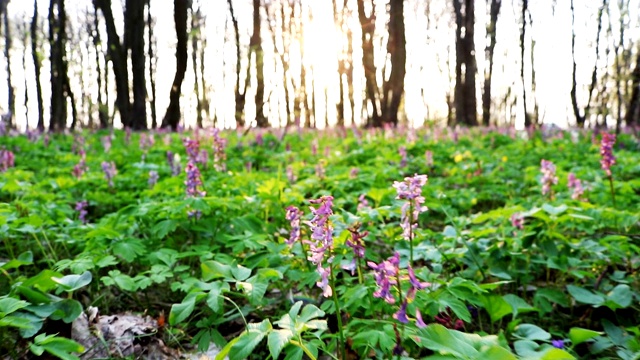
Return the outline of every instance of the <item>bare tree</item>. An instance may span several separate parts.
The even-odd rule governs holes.
[[[245,125],[244,112],[246,101],[246,92],[249,85],[251,62],[250,52],[248,58],[248,63],[246,71],[244,86],[241,89],[241,51],[240,42],[239,25],[234,9],[232,0],[227,0],[228,5],[234,32],[234,37],[236,48],[236,61],[235,70],[236,80],[234,92],[235,92],[235,113],[236,127],[240,128]]]
[[[636,126],[640,125],[640,48],[636,55],[636,63],[633,71],[631,75],[631,91],[630,98],[625,116],[626,126]]]
[[[454,99],[456,118],[456,123],[471,126],[478,126],[477,117],[476,83],[475,78],[477,70],[475,55],[474,28],[475,23],[474,4],[474,0],[453,0],[456,28],[456,81],[454,93]]]
[[[0,13],[2,16],[2,22],[4,25],[4,54],[6,61],[7,83],[8,105],[8,112],[9,116],[5,118],[8,120],[8,126],[12,127],[12,120],[15,115],[15,99],[14,88],[12,82],[11,59],[10,52],[12,45],[11,30],[9,22],[9,17],[7,7],[9,0],[0,0]]]
[[[45,130],[44,121],[44,110],[42,88],[40,80],[40,76],[42,63],[39,50],[38,49],[39,45],[38,38],[39,29],[38,22],[39,19],[38,12],[37,0],[34,0],[34,10],[32,20],[30,25],[31,47],[32,58],[34,63],[35,81],[37,97],[38,116],[37,129],[41,131]]]
[[[527,128],[532,125],[531,118],[527,108],[527,85],[525,79],[525,49],[526,27],[526,17],[528,9],[528,0],[522,0],[521,13],[520,43],[520,75],[522,87],[523,99],[524,125]]]
[[[264,114],[264,55],[261,36],[261,19],[260,14],[261,4],[261,0],[253,0],[253,31],[250,40],[250,52],[255,56],[256,72],[256,92],[255,96],[256,116],[256,125],[259,127],[268,127],[269,123]]]
[[[176,130],[180,121],[181,114],[180,107],[181,86],[185,76],[188,61],[187,48],[188,37],[187,32],[187,18],[188,0],[174,0],[174,19],[177,37],[176,58],[176,72],[170,92],[170,102],[162,122],[162,128],[169,127]]]
[[[484,78],[482,98],[482,107],[483,111],[482,116],[483,120],[482,122],[484,126],[490,125],[491,113],[491,103],[492,99],[491,94],[491,90],[494,59],[494,52],[496,44],[496,40],[497,22],[501,7],[502,1],[500,0],[486,0],[489,8],[489,21],[486,27],[486,33],[487,43],[485,47],[485,61]]]
[[[148,33],[147,55],[149,63],[149,78],[151,95],[150,100],[150,105],[152,125],[151,125],[154,130],[158,126],[157,119],[157,111],[156,102],[157,98],[156,93],[156,80],[155,80],[157,64],[157,57],[154,50],[157,46],[157,40],[154,34],[153,30],[155,23],[151,15],[150,1],[147,0],[147,17],[146,22]]]
[[[133,104],[131,110],[131,116],[125,124],[135,130],[140,130],[147,129],[146,105],[147,91],[146,93],[145,52],[144,40],[145,24],[144,13],[145,1],[141,0],[126,0],[125,19],[124,46],[124,52],[132,52],[130,57],[132,66],[131,72],[133,77]]]

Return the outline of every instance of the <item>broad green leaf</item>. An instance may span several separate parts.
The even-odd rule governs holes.
[[[282,350],[288,343],[292,339],[294,335],[292,331],[288,329],[278,329],[269,333],[267,341],[270,353],[273,359],[278,359],[279,355]]]
[[[81,304],[79,301],[72,299],[64,299],[54,304],[57,310],[50,315],[51,319],[56,320],[62,320],[66,323],[72,323],[82,313],[83,309]]]
[[[21,266],[25,265],[29,265],[33,263],[33,254],[31,251],[27,251],[20,254],[17,259],[12,259],[5,263],[4,264],[0,263],[0,268],[6,271],[13,269],[19,268]]]
[[[513,344],[516,353],[520,356],[524,358],[530,358],[537,357],[537,351],[540,345],[536,342],[531,340],[523,339],[525,340],[516,340]]]
[[[210,281],[217,278],[232,279],[233,277],[232,273],[231,266],[226,264],[223,264],[214,260],[209,260],[201,263],[201,268],[203,281]]]
[[[28,302],[10,297],[2,297],[0,300],[0,317],[3,317],[16,311],[26,307],[30,304]]]
[[[137,257],[146,253],[146,249],[143,243],[138,239],[129,238],[125,240],[119,241],[113,244],[112,250],[113,254],[121,256],[126,262],[131,262],[137,258]]]
[[[12,315],[5,316],[0,319],[0,327],[13,327],[28,330],[33,328],[32,321],[26,318],[16,316]]]
[[[308,304],[303,307],[301,314],[297,320],[297,322],[299,322],[306,323],[313,319],[320,318],[324,316],[325,314],[326,313],[314,305],[312,304]]]
[[[220,351],[216,356],[215,360],[225,360],[230,352],[232,347],[238,342],[240,338],[236,337],[227,343]]]
[[[603,333],[587,329],[580,328],[574,327],[570,329],[568,337],[571,341],[572,346],[575,346],[579,344],[594,338],[598,336],[603,335]]]
[[[79,275],[68,275],[61,278],[53,277],[51,279],[60,285],[61,285],[62,289],[68,292],[72,292],[81,288],[89,284],[92,280],[92,273],[86,270],[83,274]]]
[[[169,316],[169,323],[173,326],[183,321],[193,312],[195,305],[196,300],[195,296],[187,295],[182,303],[172,305],[171,310]]]
[[[565,350],[555,348],[551,348],[545,352],[539,359],[542,360],[575,360],[576,358]]]
[[[223,292],[229,291],[229,284],[224,282],[217,282],[212,284],[211,288],[207,296],[206,304],[216,313],[219,311],[221,303],[223,299],[222,296]]]
[[[551,334],[537,326],[532,324],[519,324],[515,329],[513,335],[521,339],[536,341],[542,340],[543,341],[551,339]]]
[[[270,320],[264,320],[261,324],[256,326],[256,328],[246,331],[239,336],[238,341],[233,344],[230,351],[229,356],[229,360],[240,360],[245,359],[252,353],[255,348],[270,331],[272,329],[268,329],[268,331],[262,331],[264,327],[262,323],[268,322]]]
[[[569,303],[565,293],[557,289],[547,288],[541,288],[536,291],[535,297],[542,297],[548,299],[548,300],[564,307],[569,307]]]
[[[479,352],[472,345],[453,335],[453,334],[450,330],[439,324],[432,324],[421,330],[419,340],[419,345],[444,355],[450,354],[460,358],[474,358],[478,356]]]
[[[513,318],[517,318],[518,313],[525,313],[530,312],[537,311],[537,309],[528,304],[525,300],[513,294],[508,294],[503,296],[503,299],[511,306],[513,313]]]
[[[604,304],[605,300],[604,296],[592,292],[584,288],[572,285],[567,285],[567,290],[576,301],[591,305],[598,306]]]
[[[44,350],[57,357],[64,360],[79,360],[80,358],[71,353],[77,353],[79,354],[84,352],[84,347],[76,342],[72,340],[65,338],[52,335],[41,337],[46,334],[40,334],[34,340],[34,344],[43,348]]]
[[[496,322],[505,316],[512,313],[512,308],[510,304],[499,295],[483,295],[481,299],[483,306],[488,313],[490,317],[492,322]]]
[[[239,265],[236,267],[232,267],[231,270],[234,279],[238,281],[243,281],[247,279],[251,274],[251,269]]]
[[[625,284],[619,284],[612,290],[607,294],[607,300],[613,302],[621,308],[626,308],[630,306],[633,300],[634,295],[629,286]]]

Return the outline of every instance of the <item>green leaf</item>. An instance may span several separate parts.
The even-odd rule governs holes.
[[[532,324],[519,324],[515,329],[513,335],[518,338],[523,339],[534,341],[539,340],[545,341],[551,339],[551,334],[537,326]]]
[[[577,359],[574,356],[567,352],[567,351],[555,348],[550,348],[538,359],[543,360],[573,360]]]
[[[174,232],[178,225],[178,222],[175,220],[169,219],[165,219],[157,223],[151,230],[155,236],[157,240],[161,240],[166,237],[169,233]]]
[[[6,271],[13,269],[19,268],[21,266],[25,265],[29,265],[33,263],[33,255],[31,251],[27,251],[20,254],[17,259],[13,259],[1,265],[0,268],[5,270]]]
[[[592,292],[584,288],[572,285],[567,285],[567,290],[576,301],[591,305],[598,306],[602,305],[605,301],[604,296]]]
[[[233,277],[232,273],[231,266],[226,264],[223,264],[214,260],[209,260],[201,263],[202,279],[205,281],[210,281],[217,278],[232,279]]]
[[[325,316],[325,312],[320,309],[316,306],[312,304],[306,304],[302,310],[302,312],[297,320],[297,322],[306,323],[313,319],[320,318]]]
[[[14,298],[5,296],[5,297],[0,298],[0,317],[3,317],[16,311],[23,308],[28,307],[29,303],[23,300],[19,300]]]
[[[216,313],[219,311],[221,303],[223,299],[222,296],[223,292],[229,291],[229,284],[224,282],[219,282],[212,284],[211,288],[207,296],[206,304]]]
[[[524,358],[532,358],[537,357],[538,353],[537,352],[538,347],[539,349],[539,344],[533,340],[518,340],[513,343],[514,348],[516,353],[520,356]]]
[[[279,355],[281,351],[288,343],[294,335],[292,331],[288,329],[278,329],[269,333],[267,342],[269,349],[271,355],[273,359],[278,359]]]
[[[81,304],[77,300],[71,299],[64,299],[53,304],[56,309],[50,316],[51,320],[62,320],[66,323],[70,323],[74,321],[82,313],[83,309]]]
[[[562,204],[556,207],[553,206],[547,203],[546,203],[542,205],[542,209],[550,215],[553,216],[557,216],[561,214],[567,210],[569,208],[564,204]]]
[[[189,296],[192,294],[188,294],[185,298],[182,303],[172,305],[171,310],[169,316],[169,323],[173,326],[185,320],[193,311],[195,306],[196,298],[195,296]]]
[[[431,324],[431,325],[421,330],[419,341],[421,346],[444,355],[449,354],[461,358],[473,358],[478,356],[479,352],[469,343],[462,341],[446,328],[439,324]]]
[[[68,275],[61,278],[54,277],[50,278],[55,282],[61,285],[62,289],[68,292],[72,292],[81,288],[89,284],[92,280],[92,276],[91,272],[86,271],[80,275]]]
[[[32,321],[26,318],[10,315],[0,318],[0,327],[13,327],[28,330],[33,328]]]
[[[229,360],[241,360],[247,358],[252,353],[255,348],[271,330],[271,326],[268,319],[259,324],[250,324],[255,326],[246,331],[239,336],[238,341],[233,344],[229,356]]]
[[[511,306],[513,313],[513,318],[515,319],[519,313],[523,313],[537,311],[537,309],[528,304],[525,300],[513,294],[508,294],[503,296],[503,299]]]
[[[573,347],[579,344],[594,338],[598,336],[603,335],[603,333],[587,329],[580,328],[576,327],[572,327],[569,332],[569,338],[571,341]]]
[[[95,263],[100,268],[102,268],[118,264],[118,262],[116,258],[112,255],[108,255],[103,257]]]
[[[73,353],[80,353],[84,352],[84,347],[76,342],[69,339],[52,335],[40,334],[34,340],[34,344],[44,349],[44,350],[57,357],[64,360],[79,360],[79,357],[72,354]]]
[[[607,300],[619,306],[611,308],[616,311],[616,308],[625,308],[630,306],[632,302],[633,298],[633,293],[628,285],[624,284],[619,284],[612,290],[607,294]]]
[[[238,281],[243,281],[247,279],[251,274],[251,269],[239,265],[236,267],[231,268],[231,272],[233,276],[233,278],[237,280]]]
[[[488,313],[492,322],[496,322],[505,316],[512,313],[512,308],[510,304],[504,299],[498,295],[483,295],[480,299],[485,309]]]
[[[113,253],[122,257],[126,262],[131,262],[137,258],[137,257],[146,253],[146,249],[139,239],[135,239],[131,238],[133,239],[128,239],[117,242],[114,244],[112,249]]]

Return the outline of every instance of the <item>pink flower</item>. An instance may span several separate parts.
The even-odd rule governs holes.
[[[601,158],[601,166],[608,176],[612,176],[610,168],[616,163],[616,159],[613,153],[613,146],[616,141],[616,134],[610,134],[605,132],[602,135],[600,151]]]
[[[542,194],[544,195],[551,194],[551,186],[557,184],[558,180],[556,173],[556,168],[553,162],[542,159],[541,162],[541,172],[543,173],[542,182],[543,183],[542,188]]]
[[[519,213],[515,213],[511,215],[510,219],[513,227],[517,228],[517,229],[521,230],[523,229],[524,221],[524,217]]]
[[[572,198],[572,199],[577,200],[579,200],[582,196],[584,192],[584,190],[580,179],[577,178],[574,173],[569,173],[568,176],[568,187],[569,189],[573,189]]]
[[[403,182],[394,181],[393,187],[397,190],[397,195],[396,199],[401,199],[408,200],[402,207],[402,217],[401,226],[403,230],[403,237],[411,242],[412,238],[413,229],[417,227],[417,222],[419,214],[428,210],[427,206],[423,206],[425,199],[421,194],[422,192],[422,187],[427,183],[427,175],[415,175],[412,177],[406,177]],[[408,214],[410,210],[412,214]]]

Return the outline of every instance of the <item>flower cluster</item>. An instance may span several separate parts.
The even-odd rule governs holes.
[[[155,139],[153,135],[154,134],[149,134],[144,133],[140,134],[139,144],[139,148],[145,153],[147,153],[150,148],[155,144]]]
[[[79,213],[78,218],[82,223],[86,223],[86,214],[87,216],[88,212],[86,209],[87,205],[88,207],[88,202],[86,201],[78,201],[75,206],[75,210]]]
[[[616,135],[604,132],[602,135],[600,151],[601,159],[601,165],[602,169],[606,172],[607,176],[612,176],[610,167],[616,163],[616,159],[613,153],[613,146],[616,141]]]
[[[425,153],[425,163],[427,167],[433,167],[434,163],[433,158],[433,152],[429,150],[426,150]]]
[[[5,149],[1,149],[3,150],[0,150],[0,172],[5,172],[8,168],[13,167],[16,165],[14,164],[15,158],[14,154],[10,151]]]
[[[394,181],[393,187],[397,190],[397,199],[408,200],[402,207],[402,219],[401,226],[403,230],[403,237],[408,240],[411,241],[413,237],[413,229],[417,227],[417,220],[420,213],[428,210],[427,206],[423,206],[425,200],[422,194],[422,187],[427,183],[427,175],[417,175],[417,174],[412,177],[406,177],[403,182]]]
[[[181,168],[180,159],[179,155],[174,153],[170,151],[167,151],[166,154],[168,164],[171,170],[172,176],[176,176],[181,172]]]
[[[577,178],[574,173],[569,173],[568,176],[568,187],[569,189],[573,189],[572,198],[572,199],[576,200],[580,200],[584,192],[584,190],[580,179]]]
[[[286,174],[287,178],[290,183],[295,183],[297,179],[292,166],[290,165],[286,167]]]
[[[407,150],[405,146],[400,146],[398,150],[399,156],[400,154],[401,159],[399,167],[402,168],[406,167],[407,163]]]
[[[227,140],[221,137],[219,129],[214,129],[213,136],[214,141],[213,141],[214,169],[217,171],[226,171],[226,154],[225,150],[227,145]]]
[[[302,213],[297,207],[293,206],[289,206],[286,211],[285,219],[290,222],[291,228],[290,232],[290,236],[286,243],[291,246],[300,239],[300,220]]]
[[[114,162],[109,162],[103,161],[101,164],[102,169],[105,175],[105,178],[108,182],[110,187],[114,187],[113,179],[117,173],[117,171],[116,166]]]
[[[328,253],[328,257],[327,261],[329,264],[334,260],[331,252],[333,248],[333,227],[329,219],[332,214],[333,196],[322,196],[321,198],[308,201],[312,204],[319,204],[318,208],[310,207],[313,217],[308,223],[311,230],[311,241],[308,241],[310,248],[310,254],[307,259],[312,263],[317,266],[317,271],[321,276],[321,280],[316,285],[322,289],[324,297],[329,297],[333,294],[332,289],[329,283],[329,276],[331,272],[330,265],[323,266],[323,261]]]
[[[367,231],[360,232],[360,224],[358,223],[353,226],[347,229],[351,234],[351,239],[346,239],[346,245],[352,248],[355,258],[364,258],[365,252],[364,242],[363,239],[370,233]]]
[[[148,184],[150,188],[153,188],[157,182],[159,178],[159,175],[157,171],[153,170],[151,170],[150,172],[149,170],[149,175]]]
[[[315,166],[315,170],[316,176],[320,179],[324,179],[326,176],[326,174],[323,160],[322,160]]]
[[[199,162],[200,154],[200,145],[198,140],[196,139],[184,138],[183,143],[185,147],[189,161],[195,162]]]
[[[86,159],[86,154],[83,149],[81,152],[81,158],[78,164],[74,165],[72,172],[73,176],[79,179],[87,170]]]
[[[110,150],[112,146],[112,137],[111,135],[101,136],[101,142],[105,153],[108,153]]]
[[[545,195],[549,194],[552,195],[552,191],[551,186],[557,184],[558,180],[556,173],[556,168],[552,161],[542,159],[541,162],[541,171],[543,175],[542,180],[542,194]]]
[[[358,198],[358,203],[357,210],[359,211],[363,210],[371,208],[370,207],[370,206],[365,194],[361,194]]]
[[[125,127],[125,144],[128,145],[129,145],[131,140],[132,130],[130,127]]]
[[[200,189],[202,185],[201,174],[198,168],[193,161],[189,161],[185,169],[187,176],[187,180],[185,181],[186,191],[187,197],[204,197],[206,194],[206,192]]]
[[[513,213],[510,218],[512,226],[516,228],[517,229],[522,230],[524,225],[524,217],[519,213]]]

